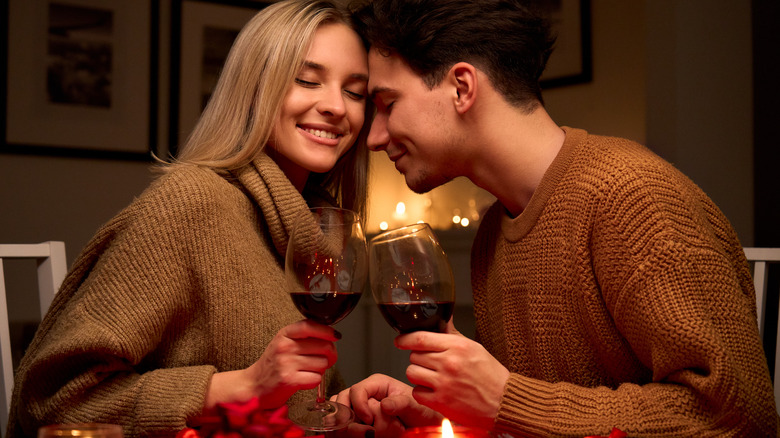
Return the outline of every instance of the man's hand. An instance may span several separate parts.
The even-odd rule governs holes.
[[[432,425],[440,425],[443,417],[434,411],[416,402],[412,395],[412,388],[404,383],[385,375],[375,374],[341,392],[333,399],[352,408],[355,412],[357,422],[350,425],[346,431],[342,431],[338,436],[365,436],[366,431],[373,429],[376,437],[397,437],[408,427]]]
[[[411,350],[409,367],[406,374],[409,382],[416,386],[413,391],[413,396],[416,401],[442,414],[456,423],[487,429],[491,429],[498,412],[505,385],[510,375],[509,371],[484,349],[482,345],[458,333],[450,323],[446,334],[419,331],[397,337],[395,343],[398,348],[405,350]]]

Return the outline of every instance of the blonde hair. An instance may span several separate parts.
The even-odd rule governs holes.
[[[242,29],[232,46],[215,89],[198,122],[174,161],[167,166],[167,170],[178,165],[196,165],[208,167],[218,171],[228,171],[248,165],[265,148],[287,92],[300,70],[315,32],[321,24],[342,23],[351,26],[348,13],[331,2],[323,0],[286,0],[268,6],[256,14]],[[367,105],[365,122],[357,141],[329,172],[322,174],[311,173],[306,186],[317,185],[327,190],[340,206],[355,210],[364,218],[367,193],[368,169],[368,153],[365,144],[372,109]]]

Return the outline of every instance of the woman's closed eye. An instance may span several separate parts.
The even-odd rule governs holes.
[[[358,101],[363,100],[366,98],[365,94],[360,92],[352,91],[348,89],[344,89],[345,93],[351,98]]]
[[[297,84],[305,87],[312,88],[319,86],[319,83],[308,81],[298,78],[296,78],[295,81]]]

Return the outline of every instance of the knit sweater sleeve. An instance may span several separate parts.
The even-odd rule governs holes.
[[[541,233],[565,248],[552,276],[546,276],[534,303],[547,302],[538,308],[553,308],[551,303],[581,302],[574,306],[561,305],[558,315],[535,313],[535,307],[516,317],[527,318],[527,331],[515,331],[503,315],[505,338],[537,336],[532,342],[541,342],[553,328],[567,356],[546,356],[532,346],[523,346],[535,355],[532,364],[510,350],[513,340],[502,342],[502,336],[484,325],[491,351],[507,359],[510,371],[495,429],[512,433],[551,436],[582,436],[607,433],[615,426],[634,436],[777,436],[777,418],[766,362],[756,324],[755,299],[745,258],[732,227],[710,199],[688,179],[643,152],[635,163],[612,163],[609,177],[580,178],[579,188],[598,180],[605,181],[593,196],[570,192],[565,207],[560,203],[542,212],[537,227],[515,243],[503,243],[494,230],[501,227],[495,208],[475,241],[475,292],[499,283],[484,283],[489,276],[510,273],[507,259],[495,259],[496,243],[523,251],[526,261],[544,263],[545,255],[557,250],[537,238]],[[571,349],[564,333],[575,337],[590,350]],[[503,305],[520,297],[505,286],[502,293]],[[590,208],[566,210],[579,199],[586,200]],[[523,266],[515,266],[520,275],[534,275]],[[561,220],[564,216],[580,218],[575,222]],[[518,284],[510,278],[500,284]]]
[[[178,350],[183,357],[163,357],[161,345],[188,330],[198,330],[191,322],[196,319],[198,283],[208,276],[209,263],[228,264],[217,253],[230,236],[217,218],[226,215],[220,208],[218,193],[212,192],[208,184],[192,186],[183,178],[171,177],[154,186],[100,230],[85,249],[69,274],[43,322],[18,371],[15,388],[16,435],[31,435],[42,423],[105,422],[122,424],[126,436],[171,436],[186,425],[186,420],[201,412],[208,383],[216,367],[186,357],[195,357],[202,346],[190,345]]]

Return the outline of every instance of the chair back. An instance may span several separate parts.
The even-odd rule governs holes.
[[[48,241],[43,243],[33,244],[0,244],[0,364],[2,375],[0,379],[0,425],[2,433],[6,431],[12,391],[13,380],[12,345],[11,347],[9,316],[6,295],[6,288],[2,260],[7,259],[35,259],[37,263],[37,278],[41,318],[46,313],[67,272],[67,262],[64,242],[58,241]]]
[[[753,265],[753,277],[756,296],[758,326],[760,335],[763,339],[767,322],[767,305],[770,293],[777,294],[779,290],[769,291],[768,284],[769,264],[780,262],[780,248],[766,248],[746,247],[744,250],[746,257]],[[780,304],[775,314],[774,310],[769,314],[778,322],[775,335],[774,374],[774,392],[778,413],[780,413],[780,319]]]

